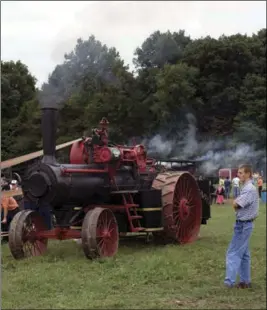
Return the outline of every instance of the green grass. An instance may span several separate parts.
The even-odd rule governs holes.
[[[81,249],[74,241],[51,242],[46,256],[16,262],[11,256],[7,245],[2,246],[3,257],[2,272],[2,309],[9,309],[96,309],[135,309],[258,309],[266,309],[266,206],[262,204],[259,218],[257,219],[251,242],[252,264],[252,276],[253,288],[248,290],[228,289],[224,288],[223,283],[225,268],[225,253],[232,234],[234,218],[232,207],[226,205],[222,207],[212,206],[212,218],[206,226],[202,226],[200,239],[193,244],[182,246],[171,245],[165,246],[146,245],[141,241],[122,244],[116,257],[108,260],[91,262],[85,258]]]

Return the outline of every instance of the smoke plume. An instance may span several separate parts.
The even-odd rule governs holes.
[[[259,172],[264,171],[265,176],[266,158],[266,152],[265,148],[261,149],[257,149],[253,142],[249,143],[239,143],[235,136],[227,137],[199,137],[197,130],[197,123],[193,114],[187,113],[185,119],[187,123],[187,127],[172,139],[167,139],[165,134],[158,134],[150,139],[146,139],[142,142],[147,146],[149,156],[162,159],[194,160],[198,161],[198,170],[201,175],[212,175],[216,174],[220,168],[236,168],[242,163],[248,163],[252,164],[253,168]],[[239,131],[239,138],[241,133]],[[246,126],[246,132],[248,129]]]

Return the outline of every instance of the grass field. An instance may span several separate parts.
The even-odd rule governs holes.
[[[92,262],[84,257],[82,250],[74,241],[56,242],[51,242],[46,256],[16,262],[11,256],[7,245],[2,245],[2,309],[9,309],[106,309],[135,309],[266,309],[266,206],[262,204],[259,218],[257,219],[251,242],[252,262],[252,276],[253,288],[248,290],[228,289],[224,288],[223,283],[225,268],[225,252],[231,237],[234,219],[234,215],[231,206],[212,206],[212,218],[206,226],[202,226],[200,239],[193,244],[182,246],[169,245],[165,246],[146,245],[141,241],[122,244],[116,257],[105,261]]]

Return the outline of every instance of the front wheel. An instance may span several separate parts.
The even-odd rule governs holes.
[[[112,257],[117,253],[119,241],[119,235],[117,222],[115,217],[112,211],[108,209],[100,207],[95,208],[95,209],[88,211],[83,221],[82,228],[82,245],[85,256],[90,259],[100,258],[107,257]]]
[[[46,230],[46,226],[43,219],[39,213],[35,211],[28,210],[24,210],[17,213],[12,220],[10,225],[9,234],[9,246],[11,253],[15,259],[22,259],[27,257],[43,255],[46,251],[48,242],[47,238],[37,238],[37,232]]]

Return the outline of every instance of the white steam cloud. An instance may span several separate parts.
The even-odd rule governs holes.
[[[163,135],[158,134],[151,138],[143,141],[143,142],[147,147],[149,155],[156,158],[167,159],[192,160],[200,161],[199,165],[199,173],[203,175],[217,175],[219,168],[235,168],[244,163],[252,164],[253,168],[259,172],[264,171],[264,177],[266,174],[266,150],[257,150],[252,142],[249,144],[235,142],[234,137],[214,137],[214,139],[207,139],[204,141],[197,138],[197,123],[195,117],[190,113],[186,114],[187,128],[173,139],[168,139]]]

